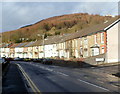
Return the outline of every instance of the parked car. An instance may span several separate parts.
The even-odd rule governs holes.
[[[0,67],[2,67],[2,71],[5,69],[8,64],[9,64],[5,58],[0,58]]]
[[[21,58],[18,57],[13,59],[15,60],[13,61],[17,61]]]
[[[24,59],[25,58],[21,58],[17,57],[18,58],[14,58],[14,61],[23,61]]]
[[[7,58],[5,58],[7,62],[13,61],[14,59],[9,57]]]
[[[42,63],[45,64],[51,65],[53,63],[52,60],[53,59],[46,58],[44,59],[43,59]]]
[[[32,60],[30,58],[26,58],[25,57],[24,61],[28,62]]]
[[[33,62],[38,62],[40,63],[44,60],[42,58],[38,59],[33,59]]]
[[[37,62],[37,59],[35,58],[31,61],[36,62]]]
[[[0,58],[0,64],[4,64],[8,62],[4,59],[6,58]]]

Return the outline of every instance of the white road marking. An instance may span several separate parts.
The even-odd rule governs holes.
[[[62,75],[65,76],[70,76],[61,72],[57,72],[57,73]]]
[[[21,66],[22,65],[17,64],[17,65],[25,78],[26,78],[27,81],[35,94],[41,94],[41,92],[34,83],[28,75]]]
[[[113,85],[111,86],[116,87],[117,87],[119,86]]]
[[[77,80],[82,82],[93,86],[107,91],[111,91],[107,89],[96,85],[82,80],[81,79],[77,79]]]
[[[52,69],[46,68],[45,69],[49,71],[54,71]]]
[[[58,74],[60,74],[64,76],[70,76],[68,75],[58,71],[55,71],[52,69],[41,66],[37,65],[34,65],[34,64],[32,65],[38,67],[39,66],[39,68],[49,71],[54,72]]]

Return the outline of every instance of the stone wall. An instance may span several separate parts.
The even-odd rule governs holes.
[[[95,65],[104,64],[105,62],[105,55],[107,54],[103,54],[99,55],[90,57],[84,59],[84,63],[85,62],[91,65]],[[96,58],[104,58],[104,61],[100,62],[98,62],[97,63]]]

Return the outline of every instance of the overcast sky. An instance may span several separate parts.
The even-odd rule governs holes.
[[[0,5],[0,12],[1,16],[0,14],[0,22],[1,20],[0,26],[0,32],[3,32],[17,29],[21,27],[26,25],[35,23],[43,19],[44,19],[55,16],[67,14],[78,13],[88,13],[92,14],[109,15],[118,15],[118,2],[13,2],[14,0],[11,2],[9,2],[5,0],[7,2],[1,2]]]

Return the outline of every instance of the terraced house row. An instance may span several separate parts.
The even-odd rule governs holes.
[[[22,58],[49,58],[64,59],[68,60],[72,58],[76,58],[80,60],[85,60],[83,61],[93,64],[91,63],[98,62],[110,63],[113,62],[119,62],[120,60],[120,54],[119,56],[120,48],[120,44],[118,40],[119,40],[120,35],[119,31],[120,25],[120,19],[117,17],[115,17],[110,20],[106,20],[104,23],[95,25],[96,26],[89,27],[79,31],[71,34],[67,34],[54,36],[47,37],[46,39],[40,41],[36,41],[16,44],[11,44],[13,43],[8,44],[2,43],[0,49],[1,57],[9,57],[13,58],[17,57]]]

